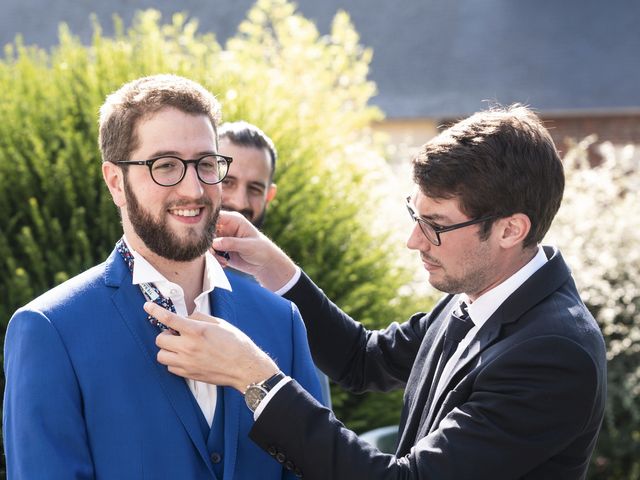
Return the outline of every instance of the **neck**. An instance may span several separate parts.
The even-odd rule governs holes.
[[[490,283],[485,288],[478,292],[472,293],[466,293],[471,302],[475,301],[480,296],[496,287],[508,279],[521,269],[534,258],[538,251],[538,246],[536,246],[518,251],[514,251],[512,256],[505,257],[502,268],[496,266],[495,269],[496,275]]]

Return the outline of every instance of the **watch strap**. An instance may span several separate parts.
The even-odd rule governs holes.
[[[262,382],[259,383],[260,387],[261,386],[268,392],[276,386],[281,380],[285,378],[285,374],[280,371],[275,374]]]

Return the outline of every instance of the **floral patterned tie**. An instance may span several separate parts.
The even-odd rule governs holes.
[[[171,300],[163,296],[155,285],[151,283],[141,283],[139,286],[145,298],[170,311],[176,314],[176,309]],[[120,238],[116,244],[116,248],[128,266],[133,275],[134,258],[123,238]],[[155,317],[148,315],[147,320],[161,330],[168,330],[176,334],[177,332],[158,321]]]

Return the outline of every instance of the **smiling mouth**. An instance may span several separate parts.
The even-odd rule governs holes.
[[[186,217],[195,217],[199,215],[202,210],[202,208],[195,208],[191,209],[173,209],[169,210],[170,213],[177,216]]]

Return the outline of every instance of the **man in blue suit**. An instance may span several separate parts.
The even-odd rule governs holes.
[[[5,359],[4,437],[9,478],[90,479],[282,479],[296,476],[291,465],[278,463],[248,439],[256,395],[265,395],[283,376],[264,383],[265,369],[256,368],[247,397],[236,390],[184,379],[157,362],[156,336],[167,328],[143,311],[145,301],[152,301],[176,313],[196,319],[220,318],[235,326],[232,336],[259,344],[266,357],[276,358],[281,370],[319,398],[319,386],[306,341],[306,332],[295,306],[240,275],[225,274],[208,249],[214,236],[221,203],[221,184],[233,159],[218,154],[217,139],[219,104],[209,92],[192,81],[172,75],[159,75],[130,82],[108,97],[100,112],[100,142],[103,176],[122,219],[124,233],[107,261],[56,287],[17,311],[11,320],[6,334]],[[239,359],[248,368],[265,362],[260,357]]]

